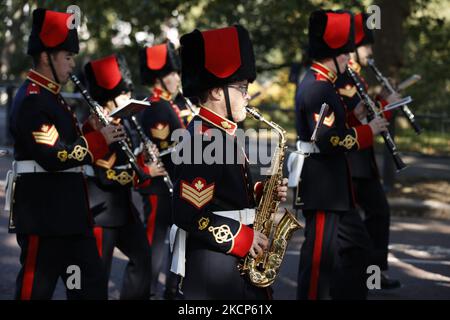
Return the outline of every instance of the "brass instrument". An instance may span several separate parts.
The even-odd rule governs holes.
[[[155,153],[153,149],[155,146],[153,142],[145,134],[136,117],[134,115],[132,116],[131,117],[131,122],[136,130],[144,146],[144,151],[146,155],[147,159],[151,159],[151,162],[155,162],[159,165],[161,164],[161,160],[160,159]],[[164,181],[171,194],[173,193],[173,184],[168,174],[167,174],[163,176]]]
[[[379,116],[377,108],[374,101],[370,97],[367,93],[363,85],[354,71],[349,67],[347,67],[347,71],[354,83],[358,94],[361,99],[364,103],[368,110],[368,115],[369,121],[376,117]],[[396,145],[389,131],[384,131],[380,133],[382,136],[385,144],[392,157],[396,167],[397,172],[407,167],[406,165],[402,160],[399,153]]]
[[[390,94],[396,93],[396,91],[387,78],[383,76],[383,75],[376,66],[375,63],[374,59],[368,59],[368,64],[374,73],[376,78]],[[412,112],[407,105],[402,105],[401,110],[404,115],[417,134],[420,134],[422,129],[421,129],[420,125],[416,122],[414,114]]]
[[[261,256],[254,258],[248,255],[239,266],[240,271],[248,277],[252,284],[258,287],[266,287],[272,284],[277,276],[290,239],[293,233],[297,230],[303,227],[291,213],[286,208],[283,216],[277,225],[273,224],[280,202],[277,195],[277,189],[282,179],[282,173],[283,163],[286,147],[285,130],[273,122],[268,121],[257,111],[247,106],[246,111],[256,119],[263,122],[276,131],[279,137],[279,143],[275,151],[272,161],[270,176],[265,182],[262,196],[256,209],[255,218],[253,229],[266,235],[269,240],[269,249]]]
[[[92,113],[96,116],[101,123],[106,126],[110,124],[109,120],[103,113],[100,105],[92,98],[76,76],[71,73],[70,78],[75,85],[80,91],[82,95],[88,104],[90,108]],[[118,141],[122,151],[123,151],[127,158],[128,163],[129,163],[136,174],[140,183],[150,178],[139,166],[137,163],[137,159],[129,146],[126,141]]]

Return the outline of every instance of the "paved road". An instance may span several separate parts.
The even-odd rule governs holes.
[[[369,299],[450,299],[450,221],[444,220],[398,217],[394,217],[391,226],[390,275],[401,280],[403,287],[399,289],[390,291],[376,290],[370,292]],[[1,209],[0,218],[0,299],[11,299],[14,293],[15,279],[19,266],[18,262],[19,250],[14,236],[7,233],[7,218]],[[278,279],[274,287],[276,299],[295,299],[297,271],[299,258],[299,250],[304,237],[301,231],[296,233],[291,242]],[[432,160],[419,157],[412,157],[406,159],[418,174],[426,176],[444,176],[449,174],[450,163],[445,160]],[[109,285],[110,293],[110,299],[118,299],[122,275],[127,259],[117,250],[113,263],[111,280]],[[4,179],[6,171],[10,164],[11,158],[0,158],[0,180]],[[65,295],[61,282],[53,298],[64,299]],[[0,205],[3,209],[3,193],[0,191]],[[164,282],[164,277],[160,275],[160,280]]]

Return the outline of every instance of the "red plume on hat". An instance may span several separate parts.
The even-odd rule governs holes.
[[[129,69],[123,55],[111,55],[106,57],[88,62],[85,66],[85,73],[88,84],[88,88],[92,98],[103,106],[106,102],[115,98],[124,92],[129,92],[133,90],[133,87]]]
[[[201,32],[197,29],[190,33],[182,36],[180,40],[181,46],[182,78],[183,94],[188,97],[200,95],[203,92],[211,88],[220,87],[233,82],[247,80],[251,83],[256,78],[255,61],[252,43],[248,31],[243,27],[239,25],[220,29],[215,29]]]
[[[167,43],[141,49],[139,53],[140,71],[142,84],[149,85],[153,85],[156,79],[161,78],[172,72],[180,72],[180,59],[172,42]]]
[[[359,13],[354,15],[355,35],[355,43],[356,47],[357,47],[368,44],[372,44],[374,43],[374,39],[373,30],[369,29],[367,26],[367,20],[369,16],[367,14],[363,13]]]
[[[309,20],[309,54],[311,58],[315,59],[332,58],[344,53],[355,51],[354,34],[354,27],[353,16],[350,11],[337,10],[339,11],[325,10],[319,10],[312,13]]]
[[[41,8],[33,10],[33,19],[32,30],[29,38],[27,54],[32,55],[45,51],[67,50],[68,52],[79,53],[79,42],[76,28],[69,29],[70,24],[71,14],[67,13],[53,11]]]

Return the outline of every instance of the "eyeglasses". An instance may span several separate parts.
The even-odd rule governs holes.
[[[248,93],[248,84],[246,85],[228,85],[228,87],[236,89],[241,92],[243,96],[246,96]]]

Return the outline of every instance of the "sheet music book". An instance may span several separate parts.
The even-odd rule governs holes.
[[[135,114],[140,112],[147,108],[151,105],[149,101],[143,101],[134,99],[130,99],[128,103],[120,108],[117,109],[110,113],[109,116],[115,118],[126,118],[130,117]]]

